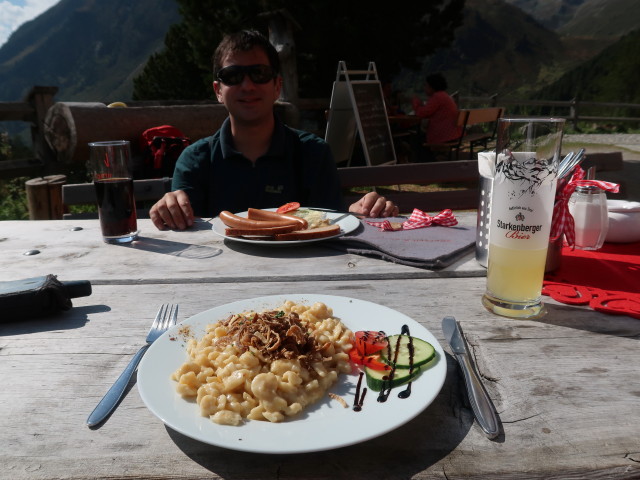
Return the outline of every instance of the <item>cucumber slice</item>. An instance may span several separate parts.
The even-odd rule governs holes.
[[[379,392],[383,389],[393,388],[402,385],[411,381],[420,374],[420,368],[416,368],[410,373],[410,369],[404,369],[396,368],[393,379],[389,382],[388,378],[391,372],[389,371],[376,370],[366,367],[364,369],[368,388],[373,391]]]
[[[400,342],[399,349],[395,366],[399,369],[403,368],[408,370],[411,366],[411,355],[409,349],[409,343],[411,338],[414,350],[413,359],[413,365],[414,369],[426,364],[435,357],[436,352],[433,346],[424,340],[406,335],[393,335],[388,338],[389,346],[382,351],[380,357],[382,361],[392,366],[395,365],[393,361],[398,340],[400,337]]]

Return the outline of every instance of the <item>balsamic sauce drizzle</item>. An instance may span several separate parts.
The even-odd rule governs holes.
[[[359,378],[357,383],[356,392],[353,405],[353,410],[357,412],[361,411],[366,393],[368,392],[366,386],[362,392],[362,397],[360,394],[361,389],[362,381],[364,375],[363,371],[359,373]]]
[[[389,395],[392,389],[391,385],[395,375],[396,368],[394,365],[388,376],[383,377],[383,386],[377,398],[377,401],[382,403],[387,401]],[[409,328],[407,325],[403,325],[401,331],[401,335],[405,335],[409,337],[409,341],[408,345],[410,366],[409,371],[410,376],[413,372],[414,366],[414,353],[413,338],[411,337]],[[393,353],[393,364],[396,365],[400,347],[401,336],[399,336],[396,342]],[[412,383],[411,380],[408,384],[406,389],[398,394],[398,398],[405,399],[411,395],[411,387]],[[390,358],[392,353],[390,342],[387,346],[387,357]]]
[[[405,329],[409,339],[408,347],[409,353],[409,374],[411,378],[414,370],[414,365],[415,351],[413,341],[413,337],[410,336],[409,329],[405,324],[402,331],[404,335]],[[397,396],[402,399],[408,398],[411,394],[412,388],[412,381],[409,381],[405,390],[400,392]]]

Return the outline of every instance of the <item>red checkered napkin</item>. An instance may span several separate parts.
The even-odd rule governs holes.
[[[446,209],[434,216],[432,216],[416,208],[415,208],[409,218],[404,223],[394,223],[388,220],[378,222],[374,221],[367,221],[365,222],[383,231],[388,231],[409,230],[428,227],[432,225],[437,225],[447,227],[455,226],[459,223],[450,209]]]

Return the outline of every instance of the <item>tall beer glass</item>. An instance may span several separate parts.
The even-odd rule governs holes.
[[[516,318],[534,318],[544,314],[541,293],[556,190],[557,169],[560,158],[564,119],[550,118],[503,118],[498,124],[495,173],[491,204],[491,214],[486,292],[481,301],[488,310],[500,315]]]
[[[133,178],[130,166],[130,145],[127,140],[90,142],[90,162],[96,194],[99,216],[103,239],[105,243],[117,244],[128,243],[136,239],[138,235],[137,226],[136,208],[133,190]]]

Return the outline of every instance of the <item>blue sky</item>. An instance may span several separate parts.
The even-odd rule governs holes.
[[[36,17],[60,1],[58,0],[0,0],[0,47],[6,42],[11,34],[22,24]]]

